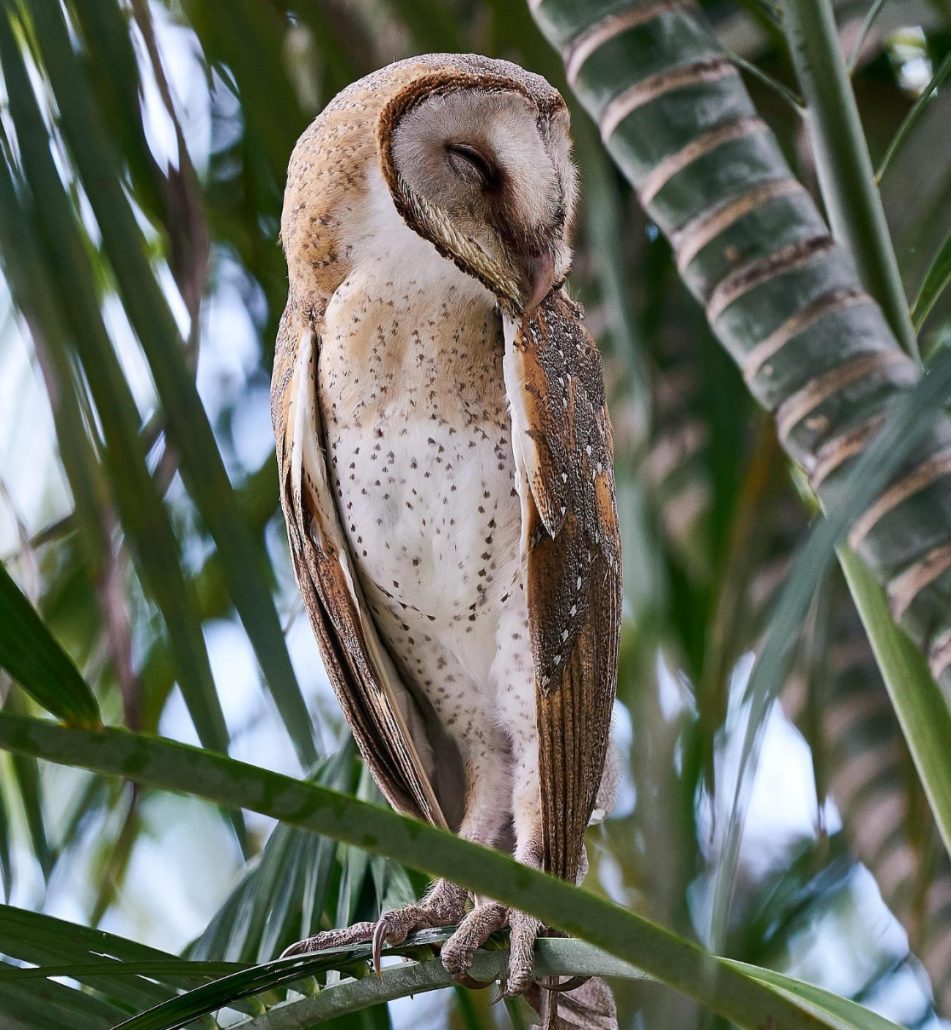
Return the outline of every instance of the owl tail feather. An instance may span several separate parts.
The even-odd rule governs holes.
[[[561,994],[546,991],[535,984],[527,996],[530,1003],[540,1015],[542,1022],[533,1026],[532,1030],[618,1030],[617,1014],[613,994],[605,981],[593,976],[574,990]]]

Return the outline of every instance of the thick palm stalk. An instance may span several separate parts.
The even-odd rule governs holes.
[[[776,416],[780,441],[827,506],[836,503],[849,468],[875,436],[891,403],[919,380],[921,369],[900,347],[875,298],[865,290],[846,251],[834,241],[808,193],[792,176],[775,139],[755,110],[738,73],[694,7],[679,1],[536,0],[532,11],[543,32],[564,57],[571,87],[599,126],[607,148],[636,189],[643,206],[672,243],[679,272],[705,309],[713,330],[739,366],[755,398]],[[848,539],[887,592],[893,613],[925,653],[935,678],[951,693],[951,421],[942,416],[852,528]]]

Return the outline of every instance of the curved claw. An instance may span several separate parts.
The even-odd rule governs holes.
[[[542,980],[538,981],[539,986],[546,991],[553,993],[564,993],[572,991],[578,988],[589,980],[590,976],[573,976],[561,984],[556,976],[554,983],[547,983]]]
[[[378,977],[382,978],[381,957],[382,950],[388,928],[385,917],[381,916],[374,927],[372,939],[372,962],[373,968]]]
[[[492,985],[493,981],[486,982],[477,980],[467,974],[464,973],[453,976],[453,980],[459,985],[474,990],[482,990]]]
[[[497,993],[490,1003],[490,1005],[495,1005],[504,999],[506,992],[507,980],[503,978],[499,980],[497,987]]]

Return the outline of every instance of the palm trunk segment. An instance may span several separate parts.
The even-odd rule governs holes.
[[[648,213],[671,242],[680,274],[705,309],[713,330],[739,366],[756,400],[774,414],[783,447],[804,471],[826,507],[837,503],[848,470],[878,432],[890,404],[919,380],[922,370],[899,346],[876,300],[864,289],[847,252],[833,240],[810,195],[792,175],[771,131],[757,115],[739,74],[692,4],[671,0],[585,0],[531,0],[534,17],[549,41],[562,53],[572,89],[598,125],[609,152],[635,188]],[[850,529],[849,541],[887,591],[893,614],[927,655],[932,672],[949,696],[951,686],[951,419],[941,417],[895,476]]]

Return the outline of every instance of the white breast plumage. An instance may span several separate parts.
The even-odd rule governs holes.
[[[382,182],[372,172],[366,231],[354,244],[352,272],[327,305],[320,348],[319,395],[336,500],[364,590],[391,650],[418,686],[438,704],[449,664],[470,670],[462,684],[457,674],[447,690],[492,689],[488,673],[494,654],[499,609],[517,588],[519,517],[509,419],[502,369],[503,346],[501,320],[492,296],[402,223]]]

